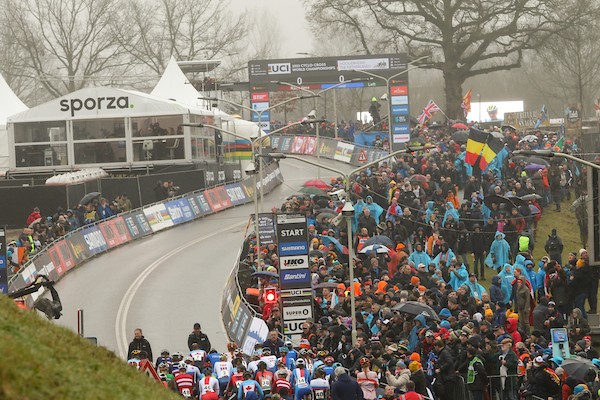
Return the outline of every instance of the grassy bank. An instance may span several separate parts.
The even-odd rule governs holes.
[[[2,358],[0,365],[0,399],[15,400],[38,399],[175,399],[179,397],[144,375],[128,366],[113,353],[103,348],[96,347],[65,328],[52,324],[31,311],[24,311],[17,308],[9,298],[0,294],[0,354]]]

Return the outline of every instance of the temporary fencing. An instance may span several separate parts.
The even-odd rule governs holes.
[[[55,241],[29,260],[17,274],[13,276],[9,284],[9,293],[18,290],[34,282],[38,275],[45,275],[56,282],[75,267],[98,255],[102,254],[114,248],[162,230],[200,218],[207,215],[222,211],[231,207],[253,202],[254,178],[249,178],[241,181],[189,193],[145,206],[75,230]],[[265,167],[262,184],[266,194],[284,181],[277,163],[273,163]],[[29,308],[41,293],[35,293],[24,298]]]

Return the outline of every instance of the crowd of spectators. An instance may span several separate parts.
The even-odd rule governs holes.
[[[426,151],[401,156],[351,176],[351,198],[354,204],[353,243],[349,243],[345,223],[335,223],[344,203],[324,196],[293,195],[276,212],[304,213],[307,217],[315,317],[305,322],[299,348],[313,364],[329,356],[359,382],[376,382],[375,391],[363,390],[364,398],[374,398],[373,393],[394,400],[412,381],[418,393],[443,399],[482,398],[516,399],[520,395],[534,395],[544,399],[597,398],[600,383],[594,366],[585,373],[568,375],[561,366],[567,352],[553,354],[551,328],[567,328],[569,353],[579,355],[600,368],[597,351],[593,348],[586,314],[597,312],[598,268],[590,265],[586,248],[565,249],[557,229],[541,232],[537,225],[541,217],[561,212],[561,202],[573,198],[578,222],[585,204],[585,168],[557,160],[531,168],[531,160],[509,156],[512,150],[523,148],[554,148],[559,139],[556,135],[537,132],[537,140],[522,141],[522,135],[509,128],[502,133],[507,155],[482,171],[465,163],[465,146],[452,140],[452,130],[440,129],[421,132],[419,139],[434,146]],[[262,245],[258,250],[252,236],[247,239],[248,252],[243,264],[250,266],[250,272],[262,270],[278,272],[277,244]],[[270,329],[284,335],[281,305],[263,302],[260,290],[257,304]],[[409,300],[431,308],[436,317],[396,311]],[[267,278],[253,284],[260,288],[279,285],[277,280]],[[341,177],[331,180],[332,190],[346,187]],[[356,296],[356,315],[350,313],[350,291]],[[357,341],[352,344],[351,319],[357,324]],[[574,151],[577,147],[567,140],[562,151]],[[354,268],[355,282],[349,282],[348,263]],[[358,256],[349,261],[347,247],[352,246]],[[386,245],[381,252],[371,243]]]

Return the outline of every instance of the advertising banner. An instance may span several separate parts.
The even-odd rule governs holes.
[[[259,233],[259,237],[261,245],[266,245],[275,243],[276,236],[275,227],[275,221],[274,217],[272,213],[260,213],[259,216],[258,227]],[[254,213],[251,220],[254,226]]]
[[[6,294],[8,291],[8,266],[6,252],[6,233],[4,227],[0,227],[0,293]]]
[[[333,139],[321,138],[320,138],[318,146],[318,150],[322,157],[330,158],[331,160],[334,156],[337,148],[337,145],[338,141]]]
[[[116,217],[116,218],[103,222],[98,225],[106,241],[108,248],[113,248],[122,244],[129,241],[130,237],[122,217]]]
[[[76,261],[67,242],[63,240],[56,243],[47,249],[47,253],[54,266],[58,275],[61,276],[72,268],[76,265]]]
[[[106,251],[108,247],[106,240],[101,231],[97,226],[93,226],[84,229],[80,232],[86,244],[88,252],[92,256],[99,253]]]
[[[123,219],[126,226],[132,239],[136,239],[149,234],[153,232],[143,212],[141,211],[136,211],[123,216]]]
[[[338,142],[336,147],[335,154],[333,157],[336,160],[348,163],[352,160],[351,159],[354,149],[355,145],[343,142]]]
[[[290,153],[299,154],[304,154],[306,141],[306,137],[302,136],[295,136],[294,139],[292,146],[290,150]]]
[[[227,195],[227,193],[223,187],[217,187],[219,188],[210,189],[205,191],[204,194],[205,197],[212,210],[215,212],[221,211],[232,206],[232,204]]]
[[[195,198],[199,207],[200,207],[201,215],[204,215],[212,213],[212,210],[206,198],[205,193],[205,192],[195,195]]]
[[[243,349],[244,353],[249,355],[254,354],[255,350],[255,345],[258,343],[262,344],[265,340],[266,341],[269,330],[264,320],[259,318],[253,317],[248,328],[246,333],[245,338],[243,345]]]
[[[82,231],[78,231],[70,235],[65,239],[71,249],[73,255],[76,261],[76,264],[79,264],[91,257],[87,244],[83,238]]]
[[[56,271],[55,265],[48,253],[42,253],[36,258],[33,264],[38,275],[46,275],[50,279],[55,281],[59,279],[59,275],[57,269]]]
[[[189,202],[185,198],[174,200],[164,203],[174,224],[178,224],[192,220],[195,216],[194,212],[193,212]]]
[[[276,228],[279,258],[284,260],[287,266],[281,268],[280,273],[280,287],[284,289],[310,287],[310,274],[308,262],[308,240],[306,216],[299,214],[276,214]]]
[[[239,205],[244,204],[252,200],[252,199],[248,197],[246,193],[244,188],[242,187],[241,183],[230,184],[225,186],[225,190],[231,203],[235,206]]]
[[[272,135],[270,138],[271,143],[271,147],[272,151],[279,152],[280,150],[280,145],[282,142],[282,137],[278,135]]]
[[[316,154],[317,141],[316,137],[312,136],[308,136],[310,137],[306,137],[305,149],[304,154],[312,155]]]
[[[292,136],[283,136],[281,140],[280,148],[279,152],[280,151],[284,153],[289,153],[292,146],[294,137]]]
[[[157,232],[163,229],[170,227],[174,225],[170,215],[166,208],[165,204],[161,203],[143,209],[144,214],[153,232]]]

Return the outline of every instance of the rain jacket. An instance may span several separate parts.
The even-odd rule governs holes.
[[[509,262],[510,254],[510,246],[508,242],[504,239],[505,237],[504,233],[500,232],[496,232],[494,241],[491,244],[489,253],[485,260],[485,263],[488,267],[496,269],[504,265]],[[496,257],[492,261],[492,253]],[[502,237],[499,239],[496,237],[500,235]]]
[[[447,202],[446,204],[448,208],[446,209],[442,223],[443,226],[445,224],[448,217],[450,215],[452,216],[454,221],[457,222],[459,221],[459,214],[457,210],[455,208],[452,202]]]
[[[501,288],[501,277],[498,275],[492,277],[492,284],[490,288],[490,299],[492,303],[496,304],[500,303],[505,304],[504,301],[504,295]]]
[[[477,299],[481,300],[481,295],[486,292],[487,292],[485,288],[480,284],[477,282],[473,283],[469,280],[467,280],[466,284],[469,288],[473,297]]]
[[[512,282],[514,281],[514,277],[513,268],[510,264],[506,264],[504,268],[501,271],[498,276],[500,277],[501,283],[501,287],[503,298],[505,304],[509,303],[512,293]],[[506,271],[506,267],[509,267],[509,272]]]
[[[450,263],[453,258],[456,258],[456,256],[452,250],[448,248],[448,250],[444,252],[444,251],[440,252],[433,260],[433,262],[436,266],[437,269],[439,266],[439,262],[442,257],[445,257],[446,259],[445,265],[450,267]]]
[[[460,264],[462,265],[456,269],[452,272],[450,272],[450,278],[449,283],[452,287],[456,291],[459,287],[468,282],[468,272],[464,264]],[[458,274],[459,276],[456,275]]]
[[[431,259],[428,254],[424,251],[418,251],[414,250],[410,255],[408,259],[410,261],[414,263],[415,267],[418,267],[419,264],[424,264],[426,268],[426,271],[428,271],[429,264],[431,261]]]
[[[370,211],[376,222],[380,222],[380,217],[384,210],[380,205],[374,202],[372,196],[367,196],[366,199],[366,206]]]
[[[415,324],[415,325],[411,330],[409,334],[409,351],[412,352],[416,349],[419,343],[419,332],[424,329],[426,330],[430,328],[426,323],[426,318],[422,315],[416,315],[415,320],[420,322],[420,325]]]
[[[430,222],[430,218],[431,216],[434,212],[435,202],[433,201],[428,201],[427,203],[426,216],[425,220],[427,224],[428,223]]]

